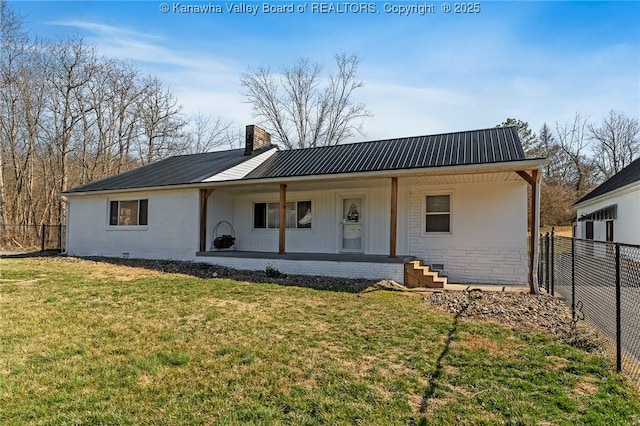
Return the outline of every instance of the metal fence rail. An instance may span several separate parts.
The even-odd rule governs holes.
[[[0,249],[12,251],[39,251],[53,250],[64,251],[66,226],[62,225],[51,225],[47,224],[37,225],[22,225],[0,224]]]
[[[640,381],[640,246],[555,236],[553,232],[540,237],[539,285],[552,294],[558,294],[571,304],[574,322],[584,320],[597,328],[609,339],[610,345],[607,349],[615,354],[617,371],[626,373],[633,381]]]

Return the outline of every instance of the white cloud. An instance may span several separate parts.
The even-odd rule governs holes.
[[[158,76],[172,91],[184,108],[184,112],[190,115],[198,113],[217,115],[243,123],[250,118],[250,108],[242,102],[239,93],[239,82],[240,68],[231,60],[204,53],[171,47],[161,35],[141,32],[88,21],[69,20],[51,22],[51,24],[79,29],[87,32],[86,40],[95,46],[101,55],[132,61],[144,71]]]
[[[640,116],[640,83],[637,78],[640,65],[636,45],[617,45],[606,48],[577,51],[560,51],[553,47],[521,45],[496,32],[474,35],[473,43],[465,48],[469,34],[460,34],[447,42],[443,35],[433,44],[415,44],[405,52],[389,52],[393,59],[374,54],[381,49],[361,52],[363,63],[361,75],[366,84],[356,95],[375,115],[363,124],[367,136],[354,138],[358,140],[406,136],[495,126],[508,117],[524,119],[536,132],[545,121],[552,126],[557,121],[567,121],[577,112],[588,114],[596,120],[613,108],[635,117]],[[238,75],[249,65],[247,57],[224,57],[197,46],[187,49],[173,45],[159,33],[147,33],[86,21],[71,20],[52,23],[82,30],[87,33],[86,40],[95,45],[101,54],[133,61],[146,71],[156,74],[172,89],[188,114],[203,113],[231,118],[241,125],[249,124],[253,120],[250,106],[242,102]],[[245,45],[239,51],[238,56],[246,54],[247,50]],[[276,50],[283,46],[272,46]]]

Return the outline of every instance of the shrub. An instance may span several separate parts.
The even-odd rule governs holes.
[[[267,265],[265,272],[268,278],[279,278],[283,275],[278,269],[271,265]]]

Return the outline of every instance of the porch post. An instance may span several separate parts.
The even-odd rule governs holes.
[[[278,254],[285,254],[286,250],[286,243],[285,239],[286,235],[286,192],[287,184],[280,184],[280,207],[279,211],[280,215],[279,228],[279,249]]]
[[[390,238],[389,257],[394,258],[396,257],[397,233],[397,200],[398,196],[397,192],[398,188],[398,177],[391,177],[391,201],[390,234]]]
[[[534,275],[535,263],[538,257],[536,240],[538,236],[539,228],[538,218],[539,214],[538,174],[538,170],[532,170],[531,175],[524,171],[515,171],[518,175],[531,185],[532,190],[531,205],[530,207],[531,221],[529,248],[529,285],[531,294],[539,294],[539,289]]]
[[[200,189],[200,223],[199,221],[200,228],[199,249],[200,253],[206,251],[206,240],[207,218],[207,201],[209,196],[213,193],[214,189],[213,188],[209,189]]]
[[[532,276],[535,283],[538,283],[537,270],[537,266],[539,262],[539,246],[533,241],[538,239],[540,232],[540,211],[541,189],[540,182],[541,184],[541,174],[535,169],[532,173],[535,184],[532,196],[535,194],[535,198],[532,202],[532,204],[535,208],[534,220],[532,226],[533,227],[532,234],[532,244],[533,250],[532,254],[533,258],[533,263]],[[536,286],[536,292],[539,293],[539,288]]]

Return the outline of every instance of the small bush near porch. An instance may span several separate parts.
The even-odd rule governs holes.
[[[497,324],[481,323],[433,311],[419,297],[381,291],[356,294],[193,277],[66,258],[37,259],[0,259],[0,423],[5,424],[409,424],[632,424],[640,422],[640,397],[611,370],[605,359],[558,342],[545,334],[516,332]]]

